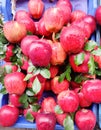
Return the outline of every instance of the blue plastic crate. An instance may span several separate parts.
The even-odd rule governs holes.
[[[76,9],[82,10],[87,13],[93,15],[94,15],[95,11],[97,7],[97,0],[71,0],[71,2],[73,6],[73,10],[78,10]],[[0,3],[0,15],[1,13],[4,17],[4,22],[11,20],[13,17],[11,10],[11,7],[12,5],[10,0],[1,0]],[[19,116],[19,117],[15,125],[11,127],[16,128],[36,128],[36,124],[34,123],[28,122],[23,116]],[[28,7],[27,9],[27,4],[28,0],[18,0],[17,3],[16,10],[22,9],[26,9],[27,11]],[[6,104],[8,103],[8,95],[4,95],[0,94],[0,107],[1,107]],[[53,2],[55,3],[49,3],[49,0],[43,0],[45,4],[45,9],[49,8],[50,6],[54,6],[56,2],[56,0]],[[95,113],[96,117],[97,118],[98,118],[98,114],[96,113],[98,113],[97,104],[93,104],[90,109]],[[63,130],[65,129],[61,126],[57,124],[56,125],[55,130]],[[95,40],[96,36],[93,34],[91,38],[93,40]],[[4,64],[4,63],[5,62],[0,60],[0,66]],[[75,125],[75,130],[79,130],[78,129]],[[0,85],[0,89],[2,86],[3,85]]]

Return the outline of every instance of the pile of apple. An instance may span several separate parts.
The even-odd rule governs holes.
[[[71,2],[68,0],[58,0],[54,6],[44,10],[45,6],[44,2],[41,0],[28,0],[28,11],[22,10],[18,10],[15,15],[13,20],[7,22],[3,24],[0,24],[0,30],[3,32],[0,35],[0,58],[5,61],[4,65],[0,66],[0,81],[2,84],[2,88],[0,91],[4,94],[8,93],[8,103],[0,108],[0,125],[5,127],[14,125],[18,119],[19,116],[24,116],[28,121],[36,123],[37,130],[54,130],[57,123],[62,126],[63,126],[65,130],[74,130],[74,123],[81,130],[93,130],[95,126],[96,122],[96,117],[93,112],[88,108],[94,103],[101,103],[101,78],[100,80],[101,72],[101,47],[97,45],[95,41],[90,39],[96,29],[97,22],[97,18],[93,16],[87,14],[81,10],[77,10],[73,11]]]

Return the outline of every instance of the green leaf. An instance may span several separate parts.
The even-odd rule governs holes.
[[[42,68],[40,72],[41,75],[45,78],[49,79],[50,77],[50,71],[48,69],[44,68]]]
[[[27,74],[24,79],[24,81],[26,81],[33,77],[33,75],[31,74]]]
[[[69,81],[71,81],[71,66],[69,65],[67,65],[65,75],[66,73],[66,79]]]
[[[95,70],[95,74],[99,76],[101,76],[101,70]]]
[[[34,93],[32,89],[27,89],[26,92],[27,95],[30,96],[34,96]]]
[[[23,103],[22,103],[24,108],[28,108],[29,107],[29,103],[27,102]]]
[[[65,79],[66,73],[64,73],[66,72],[62,73],[59,77],[58,81],[61,82]]]
[[[32,89],[35,94],[37,94],[41,89],[41,84],[37,77],[36,77],[32,85]]]
[[[5,73],[8,74],[12,72],[12,67],[10,65],[6,65],[4,68]]]
[[[85,54],[84,53],[80,53],[76,55],[74,59],[75,64],[77,65],[81,65],[83,63]]]
[[[26,103],[28,98],[29,97],[25,94],[23,94],[19,99],[20,103]]]
[[[0,93],[5,94],[9,93],[7,92],[5,87],[3,87],[0,89]]]
[[[26,115],[25,119],[26,117],[26,121],[27,120],[31,122],[35,121],[34,120],[34,118],[30,112],[29,111]]]
[[[83,81],[87,80],[89,78],[82,76],[84,75],[80,74],[76,76],[74,80],[76,83],[81,83]]]
[[[35,68],[35,66],[32,66],[32,65],[28,67],[28,72],[31,73]]]
[[[71,117],[72,116],[67,115],[67,116],[64,120],[63,122],[64,130],[74,130],[74,122]]]
[[[94,59],[91,55],[89,62],[88,61],[89,72],[90,74],[94,74],[95,72],[95,66]]]
[[[36,68],[33,70],[33,74],[36,75],[40,74],[40,68]]]
[[[101,56],[101,48],[97,48],[97,49],[92,51],[91,53],[96,56]]]
[[[31,105],[32,110],[35,112],[36,112],[40,109],[40,105],[36,103],[37,104]]]
[[[31,96],[33,97],[28,97],[28,102],[30,103],[34,103],[38,101],[37,97]]]
[[[60,32],[55,34],[55,39],[59,39],[60,37]]]
[[[91,40],[90,40],[85,44],[84,49],[84,50],[89,51],[95,50],[94,49],[97,45],[97,43],[95,41]]]
[[[63,114],[63,111],[58,104],[57,106],[56,104],[55,108],[55,112],[58,114]]]

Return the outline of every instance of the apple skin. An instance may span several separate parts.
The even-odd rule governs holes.
[[[34,34],[35,34],[36,30],[34,21],[29,17],[26,18],[26,17],[22,19],[18,19],[18,21],[16,18],[16,22],[17,21],[20,23],[24,24],[26,27],[27,32]]]
[[[41,18],[42,15],[44,10],[44,4],[42,0],[29,0],[28,4],[28,8],[29,12],[34,19],[38,19]]]
[[[20,98],[20,96],[16,94],[9,94],[9,103],[15,106],[16,107],[21,107],[22,105],[19,100]]]
[[[58,104],[64,112],[74,112],[78,109],[79,103],[79,98],[77,93],[72,90],[66,90],[62,91],[62,92],[58,94],[57,98],[57,102]]]
[[[31,43],[35,40],[36,40],[40,39],[35,35],[29,35],[25,36],[22,40],[20,46],[21,44],[21,47],[22,51],[25,56],[28,56],[28,48]]]
[[[9,74],[7,74],[4,78],[4,84],[6,89],[9,94],[13,94],[22,95],[24,92],[26,88],[27,84],[26,80],[25,82],[24,80],[25,76],[22,72],[13,72]]]
[[[50,40],[49,39],[49,44],[50,44],[52,49],[52,53],[51,60],[50,59],[51,64],[57,66],[55,65],[60,65],[64,63],[65,60],[67,55],[65,51],[61,45],[60,42],[54,42]]]
[[[95,17],[98,24],[101,25],[101,6],[98,6],[98,7],[95,12]]]
[[[16,11],[14,19],[17,20],[19,20],[25,18],[31,18],[31,17],[30,13],[24,10],[20,10]]]
[[[0,110],[0,126],[6,127],[13,126],[16,122],[18,118],[19,114],[19,109],[16,107],[12,105],[5,105],[1,107]]]
[[[51,113],[38,113],[36,117],[36,124],[37,130],[54,130],[55,128],[56,123],[56,119],[55,114]]]
[[[16,43],[22,42],[20,41],[27,35],[27,31],[25,25],[16,21],[12,21],[14,20],[10,21],[7,21],[4,25],[3,27],[4,35],[7,39],[8,41],[15,44]]]
[[[91,110],[83,108],[84,109],[81,109],[77,111],[75,116],[75,120],[77,127],[81,130],[93,130],[95,126],[96,122],[96,118],[94,114]]]
[[[44,100],[42,102],[41,107],[42,111],[46,113],[48,112],[49,113],[55,113],[55,110],[56,102],[54,98],[49,96],[50,97],[44,98]]]
[[[55,76],[51,81],[51,87],[52,91],[56,94],[58,94],[63,91],[66,90],[68,90],[69,86],[69,80],[68,82],[65,78],[62,82],[57,81],[59,80],[59,76]]]
[[[53,32],[59,32],[57,31],[61,30],[62,26],[63,28],[64,22],[63,14],[62,10],[57,7],[50,7],[52,8],[48,8],[45,12],[43,18],[44,16],[44,21],[46,30],[52,33]]]
[[[101,101],[101,80],[99,79],[94,79],[90,80],[86,80],[82,85],[82,93],[84,94],[84,98],[88,101],[92,103],[100,103]]]
[[[33,64],[33,65],[43,67],[45,67],[49,65],[52,53],[52,49],[50,45],[44,40],[36,40],[38,41],[33,41],[29,47],[28,54],[29,57]]]

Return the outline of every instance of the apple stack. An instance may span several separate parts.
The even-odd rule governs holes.
[[[101,73],[101,48],[94,40],[90,40],[90,38],[96,30],[96,25],[97,23],[95,17],[87,14],[81,10],[77,10],[73,11],[71,2],[68,0],[59,0],[54,7],[50,7],[45,10],[45,3],[41,0],[28,0],[28,11],[22,10],[18,10],[15,15],[13,20],[0,24],[1,33],[0,52],[0,58],[4,60],[5,64],[0,67],[0,73],[1,71],[0,79],[2,84],[2,88],[0,91],[4,94],[8,93],[8,103],[0,108],[0,125],[6,127],[14,125],[18,119],[19,115],[24,117],[30,122],[35,122],[38,130],[54,130],[57,123],[62,126],[67,130],[74,130],[74,123],[81,130],[93,130],[95,126],[96,122],[96,117],[92,111],[88,108],[94,103],[101,103],[101,81],[100,77]],[[47,93],[45,97],[43,93]]]

